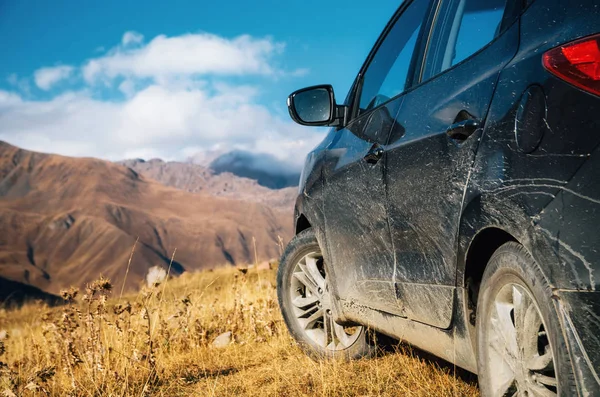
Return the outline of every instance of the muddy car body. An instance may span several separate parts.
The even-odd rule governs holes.
[[[344,103],[337,105],[331,86],[317,86],[295,92],[288,100],[291,118],[304,125],[332,125],[322,143],[307,156],[294,213],[296,237],[282,258],[278,287],[284,318],[293,335],[313,357],[344,353],[355,358],[370,352],[364,346],[353,352],[354,336],[346,340],[339,327],[364,326],[406,341],[479,375],[484,395],[527,390],[534,395],[595,395],[600,393],[600,96],[600,35],[600,3],[590,0],[569,3],[556,0],[516,1],[415,0],[404,2],[386,27],[358,75]],[[553,361],[541,370],[531,363],[517,368],[494,362],[494,350],[515,351],[515,360],[527,361],[523,348],[507,348],[506,334],[493,342],[487,335],[496,331],[488,324],[500,321],[505,294],[513,324],[523,295],[538,312],[538,350],[530,360],[551,356]],[[498,269],[513,266],[511,261],[520,263],[505,292],[493,290],[498,282],[488,264],[494,262]],[[505,373],[482,379],[482,371]],[[320,275],[308,269],[309,262],[317,265]],[[509,386],[492,384],[504,376]],[[483,302],[490,307],[486,315],[478,306]],[[319,256],[308,254],[311,243]],[[385,85],[396,88],[382,94]],[[491,296],[482,298],[482,287]]]

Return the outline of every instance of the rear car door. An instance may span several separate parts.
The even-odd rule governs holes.
[[[341,298],[373,308],[395,313],[397,308],[395,288],[391,281],[395,272],[393,250],[387,217],[386,195],[384,184],[385,145],[391,131],[397,131],[394,120],[402,101],[401,95],[411,84],[413,54],[420,38],[425,19],[429,12],[430,0],[416,0],[404,4],[384,31],[362,69],[346,101],[349,106],[349,121],[345,127],[338,130],[327,150],[324,171],[324,201],[325,235],[331,264],[329,271],[335,280],[336,294]]]
[[[518,46],[518,24],[514,23],[512,0],[468,0],[440,0],[435,17],[421,70],[417,71],[420,85],[406,94],[395,121],[406,133],[398,138],[391,135],[386,150],[386,183],[389,202],[389,219],[397,266],[393,277],[398,301],[408,318],[442,328],[450,327],[453,310],[456,279],[456,254],[458,227],[465,190],[481,133],[500,72],[515,54]]]

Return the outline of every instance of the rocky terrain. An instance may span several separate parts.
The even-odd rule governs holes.
[[[245,201],[261,203],[272,208],[291,212],[297,193],[297,187],[288,187],[280,189],[273,189],[260,185],[257,180],[238,176],[230,172],[224,172],[218,173],[209,166],[205,166],[188,162],[165,162],[159,159],[154,159],[147,161],[139,159],[134,159],[118,162],[149,178],[153,179],[165,185],[193,193],[204,193],[212,196],[232,198]]]

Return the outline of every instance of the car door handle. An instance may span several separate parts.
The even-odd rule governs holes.
[[[479,128],[480,124],[478,120],[474,119],[468,119],[452,124],[446,131],[447,136],[453,139],[460,141],[464,141],[470,136]]]
[[[376,164],[382,157],[384,153],[384,149],[378,145],[374,145],[364,157],[364,159],[367,163],[372,164]]]

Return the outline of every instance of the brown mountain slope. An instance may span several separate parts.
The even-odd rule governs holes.
[[[165,185],[194,193],[203,193],[220,197],[226,197],[265,204],[271,208],[285,210],[291,213],[297,193],[297,187],[291,187],[275,190],[259,185],[256,180],[240,177],[228,172],[216,173],[208,167],[188,162],[165,162],[159,159],[154,159],[147,161],[135,159],[118,162],[130,168],[146,177],[153,179]]]
[[[112,279],[119,287],[122,283],[131,249],[139,236],[127,281],[128,288],[137,286],[149,267],[156,265],[167,267],[172,253],[176,249],[172,272],[176,273],[231,263],[253,262],[254,254],[253,236],[259,258],[264,259],[279,256],[278,238],[288,239],[291,235],[291,214],[287,211],[274,210],[262,204],[212,196],[201,193],[191,194],[145,178],[127,167],[96,159],[74,158],[30,152],[0,142],[0,276],[33,285],[49,292],[56,292],[69,285],[82,285],[102,274]]]

